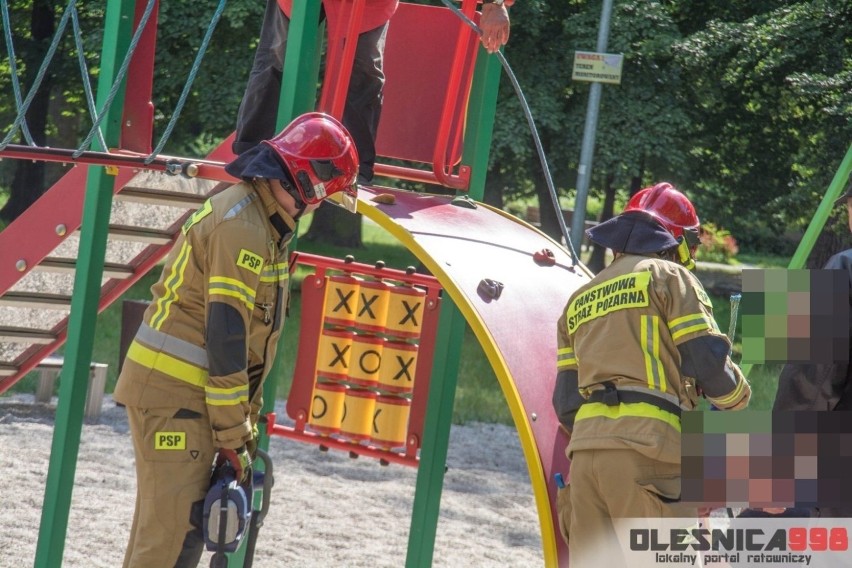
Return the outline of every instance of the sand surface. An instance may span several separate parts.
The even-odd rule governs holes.
[[[400,567],[405,565],[417,470],[403,465],[380,466],[373,458],[352,459],[340,451],[319,452],[317,446],[274,436],[268,449],[275,465],[275,486],[271,493],[271,507],[257,543],[254,567]],[[475,423],[452,428],[432,566],[455,567],[534,567],[543,565],[540,531],[527,469],[515,429],[501,425]],[[89,568],[120,566],[131,524],[136,489],[133,454],[125,412],[106,395],[99,423],[83,425],[64,554],[63,566]],[[35,404],[32,395],[0,396],[0,568],[33,566],[54,428],[55,405]],[[199,566],[209,566],[210,555],[206,552]],[[286,415],[281,403],[278,416]]]

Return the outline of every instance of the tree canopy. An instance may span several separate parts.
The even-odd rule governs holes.
[[[790,243],[779,238],[782,233],[799,230],[807,223],[852,140],[852,0],[783,1],[779,0],[624,0],[614,2],[607,51],[624,55],[622,84],[603,86],[591,182],[594,195],[625,198],[629,189],[663,180],[674,182],[692,197],[703,220],[730,230],[744,249],[789,253]],[[512,34],[505,51],[533,113],[560,196],[573,197],[590,84],[570,80],[574,51],[595,49],[601,10],[601,0],[520,0],[511,8]],[[250,67],[264,8],[257,0],[229,0],[165,153],[202,156],[231,132]],[[508,80],[501,83],[488,178],[488,200],[497,203],[538,195],[544,230],[558,234],[546,187],[521,106]],[[190,11],[180,2],[160,2],[154,89],[155,143],[172,114],[217,1],[197,0]],[[90,125],[73,39],[67,33],[46,78],[48,110],[27,118],[47,145],[75,148]],[[59,0],[24,0],[9,4],[18,75],[25,95],[67,2]],[[91,80],[97,77],[105,2],[78,2]],[[16,114],[8,57],[0,63],[0,121],[5,135]],[[17,164],[9,159],[0,164],[0,188],[14,189]],[[48,177],[27,181],[27,191],[38,194],[53,181]]]

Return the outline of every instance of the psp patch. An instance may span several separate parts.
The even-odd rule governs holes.
[[[163,432],[155,432],[154,437],[154,450],[186,450],[186,432]]]
[[[250,271],[256,274],[260,274],[263,264],[263,258],[260,256],[252,252],[245,249],[241,249],[238,256],[237,265]]]

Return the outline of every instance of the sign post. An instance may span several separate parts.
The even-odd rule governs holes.
[[[577,179],[576,195],[571,230],[571,239],[580,255],[582,251],[582,244],[586,209],[593,152],[601,90],[601,79],[589,78],[577,78],[577,72],[586,73],[612,75],[608,70],[608,66],[595,63],[598,59],[591,59],[581,60],[582,65],[591,65],[591,69],[585,68],[577,69],[577,54],[575,54],[574,76],[575,80],[593,81],[590,90]],[[605,61],[608,56],[603,53],[606,49],[610,24],[610,17],[612,9],[612,0],[603,0],[596,50],[592,55],[603,56]],[[618,62],[618,73],[619,79],[616,83],[620,82],[621,63]],[[601,69],[604,73],[599,73],[597,69]]]

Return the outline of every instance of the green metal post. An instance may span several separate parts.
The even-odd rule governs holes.
[[[282,86],[276,125],[276,133],[297,116],[314,108],[317,90],[317,82],[321,52],[320,45],[322,26],[315,25],[319,20],[321,0],[308,0],[293,3],[282,77]],[[281,375],[281,360],[284,347],[284,335],[282,330],[276,356],[264,386],[264,402],[261,412],[261,417],[273,411]],[[245,566],[247,549],[244,542],[237,551],[229,555],[229,566]],[[269,437],[262,427],[258,439],[258,447],[267,451],[269,444]],[[261,496],[257,493],[252,501],[256,511],[261,503]],[[295,238],[290,245],[291,250],[297,246]]]
[[[445,296],[442,301],[429,393],[413,506],[406,561],[406,568],[431,567],[443,482],[462,343],[466,324],[458,309],[449,297]]]
[[[803,268],[821,231],[824,227],[837,199],[840,195],[852,171],[852,144],[848,150],[829,186],[795,252],[788,265],[788,270]],[[740,366],[743,373],[747,378],[754,364],[745,363]]]
[[[804,267],[807,259],[834,206],[834,203],[839,197],[852,169],[852,144],[848,150],[813,217],[789,264],[787,269],[800,269]]]
[[[422,447],[415,491],[406,562],[407,568],[431,566],[437,527],[459,365],[465,322],[457,306],[445,295],[442,305],[426,414]],[[469,103],[469,110],[462,163],[471,165],[472,175],[468,194],[473,198],[481,200],[483,195],[492,135],[501,67],[498,58],[488,56],[484,49],[480,48]]]
[[[49,568],[61,566],[81,434],[85,400],[88,382],[105,255],[114,179],[101,167],[89,166],[77,265],[68,326],[68,340],[60,384],[59,399],[34,567]],[[128,46],[132,31],[134,3],[120,0],[108,0],[98,87],[98,108],[102,109]],[[124,93],[122,89],[117,96],[103,124],[105,142],[109,145],[118,145]]]
[[[282,78],[282,87],[278,113],[277,130],[282,128],[297,116],[314,109],[317,91],[317,82],[321,52],[320,45],[322,28],[316,24],[319,20],[321,0],[308,0],[293,3]]]

